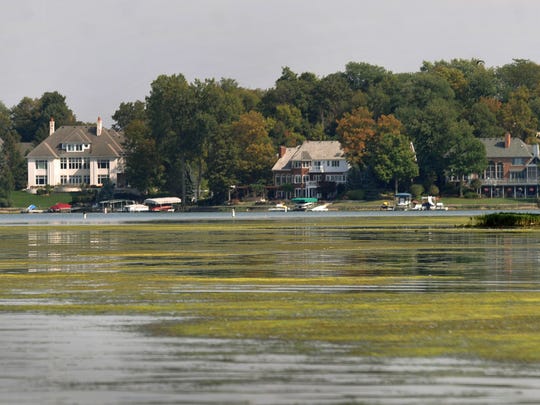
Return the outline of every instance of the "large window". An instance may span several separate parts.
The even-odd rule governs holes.
[[[97,161],[98,169],[109,169],[110,165],[110,164],[109,160],[99,160]]]
[[[107,175],[98,175],[98,184],[102,184],[106,183],[109,179],[109,176]]]
[[[69,184],[76,185],[80,185],[82,182],[82,177],[78,175],[74,175],[69,177]]]
[[[68,162],[67,158],[63,157],[60,160],[60,169],[67,169],[68,165],[68,163],[66,162]],[[64,182],[63,184],[65,184]]]
[[[35,178],[35,181],[36,185],[46,185],[47,183],[47,176],[39,175],[38,174]]]
[[[78,157],[80,158],[69,158],[68,163],[69,169],[88,169],[89,167],[89,162],[88,158],[84,158]]]
[[[36,169],[47,169],[47,161],[45,160],[36,160],[35,163]]]

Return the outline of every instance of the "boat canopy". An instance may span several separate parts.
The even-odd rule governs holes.
[[[291,201],[292,202],[296,204],[304,204],[311,203],[315,203],[319,200],[316,198],[302,197],[298,197],[296,198],[292,198]]]
[[[160,197],[158,198],[152,198],[146,199],[144,200],[144,204],[151,205],[166,205],[179,204],[181,203],[181,199],[177,197]]]

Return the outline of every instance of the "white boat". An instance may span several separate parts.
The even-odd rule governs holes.
[[[154,212],[163,211],[171,212],[175,211],[175,205],[181,204],[181,199],[177,197],[161,197],[157,198],[149,198],[143,201],[145,205],[149,206],[150,210]]]
[[[124,212],[147,212],[150,210],[149,206],[142,204],[132,204],[124,206],[123,211]]]
[[[288,207],[285,205],[281,203],[279,203],[275,205],[275,206],[268,209],[270,211],[287,212],[288,212]]]
[[[37,208],[34,204],[31,205],[25,209],[20,212],[23,213],[42,213],[45,211]]]
[[[438,201],[438,198],[433,196],[425,196],[427,197],[422,197],[422,205],[421,203],[422,210],[444,210],[444,211],[448,210],[448,207],[444,206],[443,202]]]
[[[316,206],[308,210],[318,212],[323,212],[328,211],[328,205],[330,204],[324,204],[322,205]]]

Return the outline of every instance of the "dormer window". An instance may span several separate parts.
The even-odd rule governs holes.
[[[89,149],[90,148],[90,144],[70,143],[64,143],[66,144],[62,144],[62,149],[66,151],[67,152],[82,152]]]

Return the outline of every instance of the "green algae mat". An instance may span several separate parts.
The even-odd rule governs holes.
[[[304,350],[315,350],[311,343],[326,342],[342,345],[344,351],[356,355],[381,357],[444,356],[505,361],[540,362],[540,289],[539,262],[540,232],[536,230],[486,230],[461,227],[470,219],[464,217],[424,218],[359,218],[251,221],[164,223],[117,225],[0,227],[0,311],[64,314],[145,314],[156,318],[142,329],[155,335],[291,341]]]

